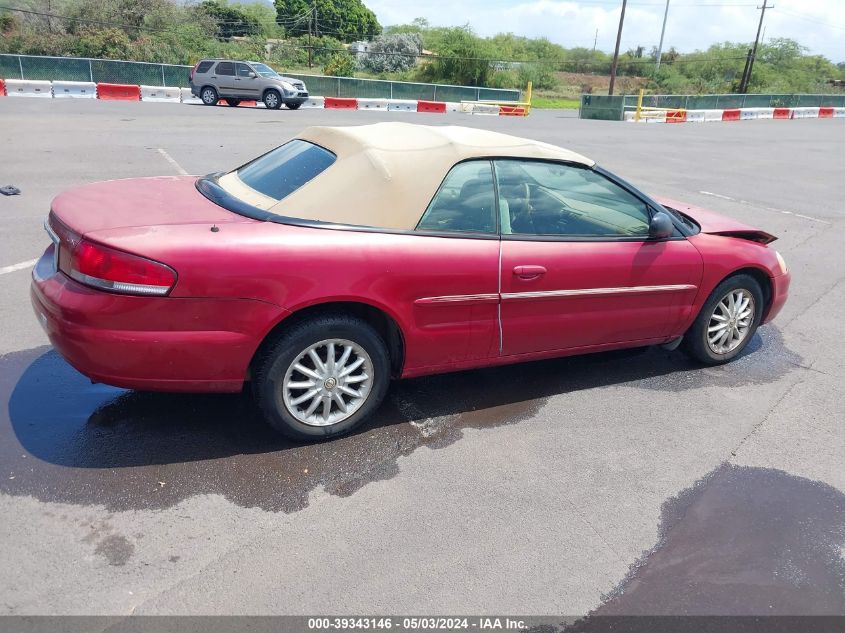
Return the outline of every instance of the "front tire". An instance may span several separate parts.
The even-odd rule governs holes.
[[[301,104],[302,103],[290,103],[286,104],[287,108],[291,110],[296,110],[300,108]]]
[[[282,104],[282,100],[281,96],[279,92],[275,90],[268,90],[263,94],[262,100],[264,104],[267,109],[279,109]]]
[[[293,326],[273,343],[259,362],[254,393],[258,405],[268,423],[280,433],[297,440],[309,440],[333,437],[350,432],[368,418],[382,402],[389,384],[390,364],[386,344],[374,328],[360,319],[343,315],[330,315],[301,322]]]
[[[726,279],[717,286],[708,298],[695,321],[685,335],[683,343],[684,349],[694,358],[707,365],[718,365],[731,361],[742,352],[753,336],[762,319],[764,300],[763,292],[758,282],[751,275],[739,274]]]
[[[210,86],[206,86],[201,90],[200,97],[203,103],[208,106],[213,106],[217,104],[219,100],[219,96],[217,92],[214,88]]]
[[[241,101],[240,99],[227,98],[225,100],[229,106],[234,107],[236,107],[240,105]]]

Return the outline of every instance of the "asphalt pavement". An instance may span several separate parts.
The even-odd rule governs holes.
[[[19,187],[23,193],[0,201],[0,614],[506,614],[579,616],[593,614],[845,615],[845,379],[843,205],[845,119],[654,125],[578,120],[573,112],[537,111],[527,118],[316,110],[282,111],[173,104],[0,98],[0,184]],[[583,153],[647,191],[710,208],[773,233],[793,275],[791,298],[775,322],[762,328],[737,362],[703,369],[679,352],[651,349],[570,358],[396,382],[374,420],[350,437],[315,445],[295,445],[269,432],[242,396],[147,394],[91,384],[52,352],[28,304],[29,267],[49,243],[42,226],[52,198],[65,188],[95,180],[227,170],[289,139],[308,125],[359,124],[385,120],[483,127],[546,141]]]

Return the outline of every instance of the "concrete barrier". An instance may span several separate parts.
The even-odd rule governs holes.
[[[741,120],[741,109],[727,109],[722,111],[722,121],[737,121]]]
[[[773,114],[772,119],[788,119],[792,118],[792,108],[773,108]]]
[[[702,123],[706,121],[705,116],[705,110],[688,110],[686,113],[686,118],[687,122],[691,122]]]
[[[357,109],[357,99],[351,98],[325,97],[324,106],[327,109]]]
[[[107,100],[140,101],[141,95],[140,86],[136,85],[104,83],[97,83],[97,91],[98,99]]]
[[[140,85],[140,97],[142,101],[161,102],[181,102],[181,92],[179,87],[168,87]]]
[[[834,107],[819,107],[818,118],[834,118]]]
[[[461,110],[461,104],[457,102],[446,102],[446,112],[460,112]]]
[[[417,100],[417,112],[426,113],[446,113],[446,103],[433,101]]]
[[[52,98],[52,85],[50,81],[32,80],[24,80],[8,79],[5,81],[6,85],[7,96],[26,97]]]
[[[182,103],[202,104],[202,100],[193,95],[190,88],[180,88],[180,99]]]
[[[718,109],[704,109],[705,122],[712,122],[716,121],[721,122],[722,120],[722,110]]]
[[[388,100],[388,111],[392,111],[417,112],[417,100]]]
[[[5,81],[4,79],[0,79],[0,96],[6,96],[6,86]]]
[[[845,107],[836,107],[833,114],[834,118],[840,118],[845,117]]]
[[[807,118],[818,118],[819,114],[819,107],[798,107],[792,109],[792,119]]]
[[[369,98],[363,99],[357,98],[358,110],[386,111],[388,106],[388,100],[386,99]]]
[[[62,81],[52,81],[53,98],[75,98],[96,99],[96,84],[92,82]]]
[[[744,108],[740,110],[740,120],[754,120],[758,118],[756,109],[752,108]]]
[[[499,105],[475,103],[462,103],[462,112],[480,115],[489,115],[498,116],[500,109]]]
[[[666,113],[666,123],[683,123],[687,121],[687,114],[686,110],[668,110]]]

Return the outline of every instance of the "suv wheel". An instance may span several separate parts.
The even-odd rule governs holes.
[[[281,95],[275,90],[268,90],[263,96],[262,100],[264,104],[267,109],[278,109],[281,107],[282,103]]]
[[[288,103],[286,105],[288,109],[293,110],[300,108],[301,104],[302,103]]]
[[[202,89],[200,97],[204,104],[211,106],[216,105],[219,99],[217,91],[213,87],[207,86]]]
[[[241,103],[241,99],[227,98],[225,100],[228,104],[229,106],[233,107],[237,107]]]

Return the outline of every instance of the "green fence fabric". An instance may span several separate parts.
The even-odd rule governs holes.
[[[793,94],[713,94],[711,95],[644,95],[642,105],[646,107],[671,108],[691,110],[749,108],[758,107],[845,107],[845,95]],[[625,110],[632,110],[636,108],[638,95],[611,96],[582,95],[580,117],[586,119],[623,120]]]
[[[62,80],[164,86],[188,87],[191,67],[187,66],[112,60],[0,54],[0,79]],[[310,75],[289,74],[278,68],[283,74],[305,81],[310,94],[322,96],[450,101],[473,101],[477,100],[520,101],[520,90],[514,90],[432,84]]]

